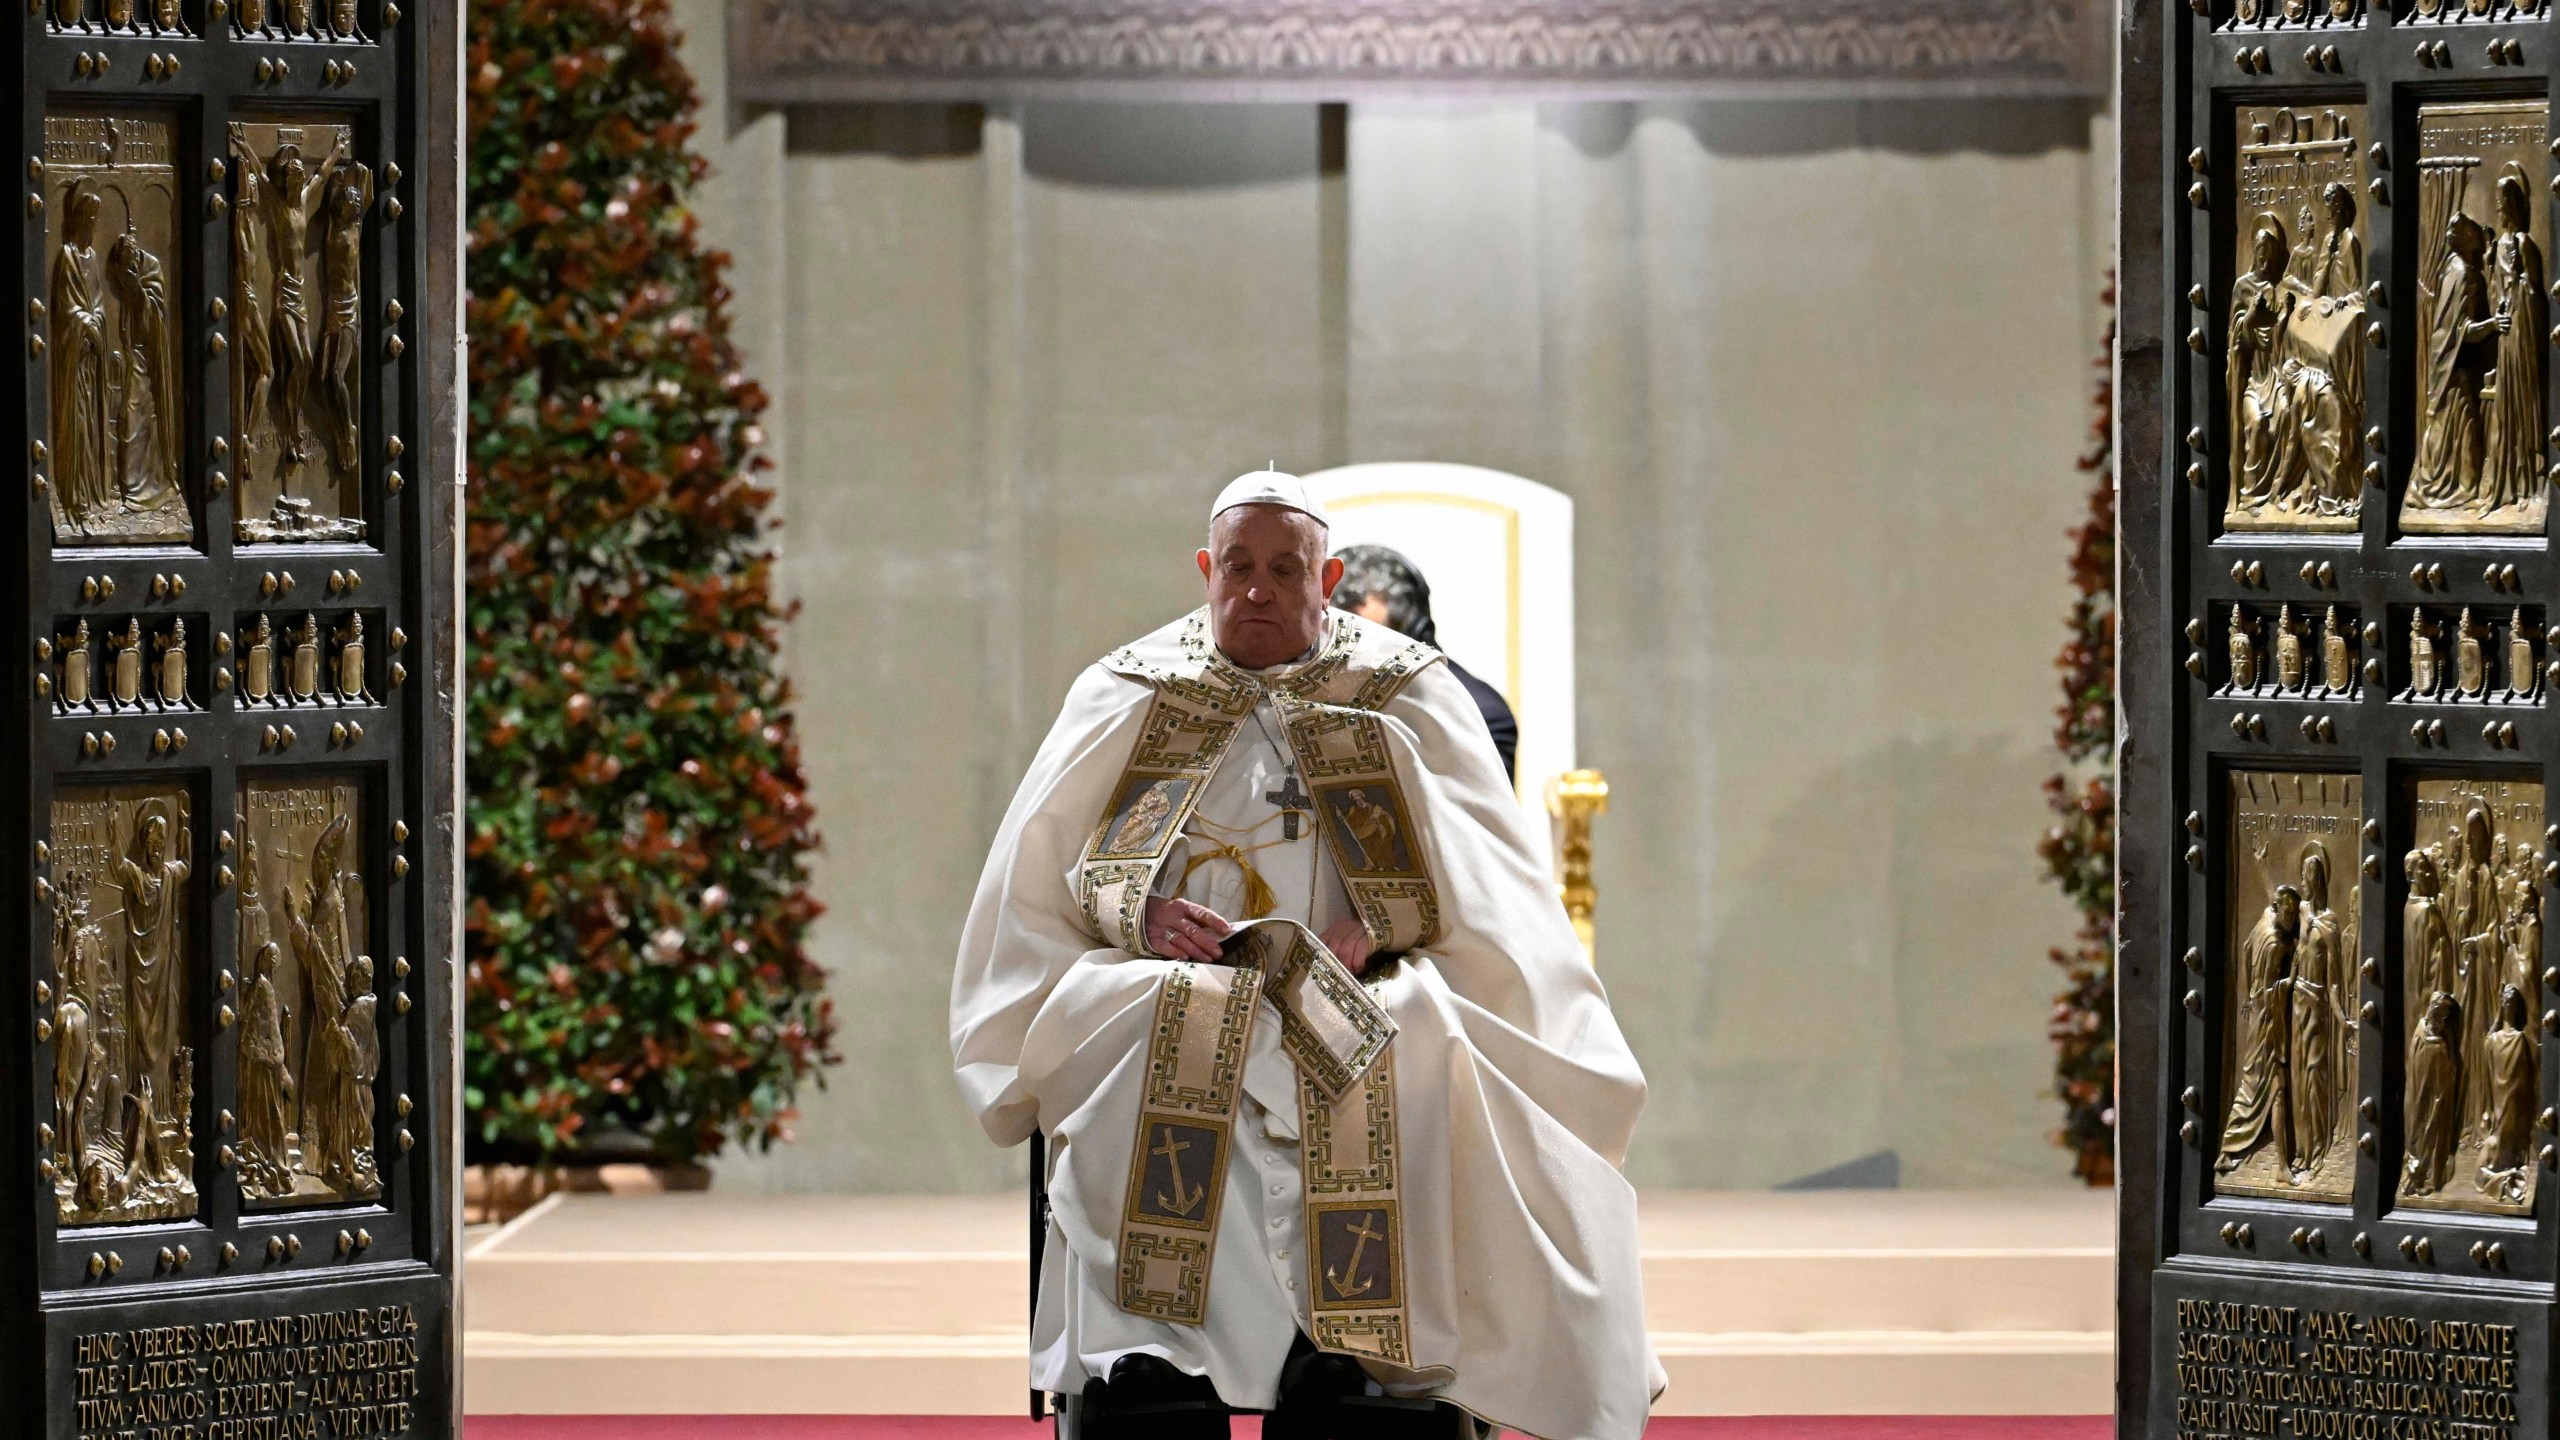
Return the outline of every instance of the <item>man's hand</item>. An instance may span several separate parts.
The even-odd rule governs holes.
[[[1226,920],[1204,906],[1177,898],[1150,898],[1146,903],[1144,927],[1148,947],[1158,955],[1170,958],[1217,962],[1223,960],[1220,943],[1232,928]]]
[[[1357,918],[1340,921],[1324,930],[1318,938],[1355,976],[1364,973],[1374,947],[1371,937]]]

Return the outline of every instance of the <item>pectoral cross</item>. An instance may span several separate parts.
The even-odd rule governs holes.
[[[1370,1212],[1362,1212],[1357,1222],[1348,1232],[1355,1239],[1354,1247],[1344,1267],[1352,1277],[1359,1278],[1361,1261],[1367,1242],[1386,1238],[1383,1233],[1369,1228]],[[1328,1266],[1325,1273],[1327,1281],[1339,1298],[1347,1299],[1367,1292],[1374,1288],[1374,1277],[1363,1279],[1356,1286],[1347,1284],[1333,1267]]]
[[[1206,1189],[1187,1189],[1178,1158],[1179,1153],[1190,1148],[1189,1142],[1177,1140],[1172,1129],[1160,1130],[1161,1144],[1152,1153],[1167,1159],[1173,1187],[1173,1195],[1168,1197],[1159,1192],[1158,1203],[1165,1206],[1174,1214],[1188,1216],[1198,1208]]]
[[[1300,788],[1298,775],[1292,770],[1286,773],[1284,783],[1280,788],[1266,793],[1264,798],[1282,810],[1284,839],[1293,841],[1299,838],[1300,814],[1313,815],[1310,808],[1312,797]]]

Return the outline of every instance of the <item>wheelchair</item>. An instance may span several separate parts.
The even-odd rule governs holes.
[[[1262,1415],[1264,1440],[1494,1440],[1500,1432],[1453,1406],[1429,1399],[1388,1396],[1347,1357],[1324,1355],[1302,1334],[1285,1367],[1279,1408],[1269,1412],[1240,1409],[1223,1403],[1205,1378],[1185,1376],[1147,1355],[1124,1358],[1108,1381],[1093,1381],[1082,1394],[1057,1394],[1033,1388],[1028,1399],[1031,1420],[1053,1419],[1055,1440],[1228,1440],[1230,1419],[1238,1415]],[[1047,1187],[1048,1149],[1045,1135],[1035,1132],[1031,1139],[1029,1173],[1030,1311],[1036,1314],[1051,1214]]]

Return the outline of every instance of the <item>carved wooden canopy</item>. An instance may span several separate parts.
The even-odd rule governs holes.
[[[1607,98],[1731,96],[2099,96],[2106,88],[2108,0],[733,0],[729,16],[732,96],[747,103],[1016,99],[1301,100],[1464,95]]]

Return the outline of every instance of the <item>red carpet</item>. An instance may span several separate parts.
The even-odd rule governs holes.
[[[999,1417],[892,1417],[472,1416],[466,1422],[466,1440],[1042,1440],[1051,1433],[1049,1424]],[[2003,1417],[1681,1417],[1656,1419],[1648,1429],[1648,1440],[2108,1440],[2114,1428],[2110,1417]],[[1245,1420],[1233,1425],[1234,1440],[1258,1437],[1259,1421]]]

